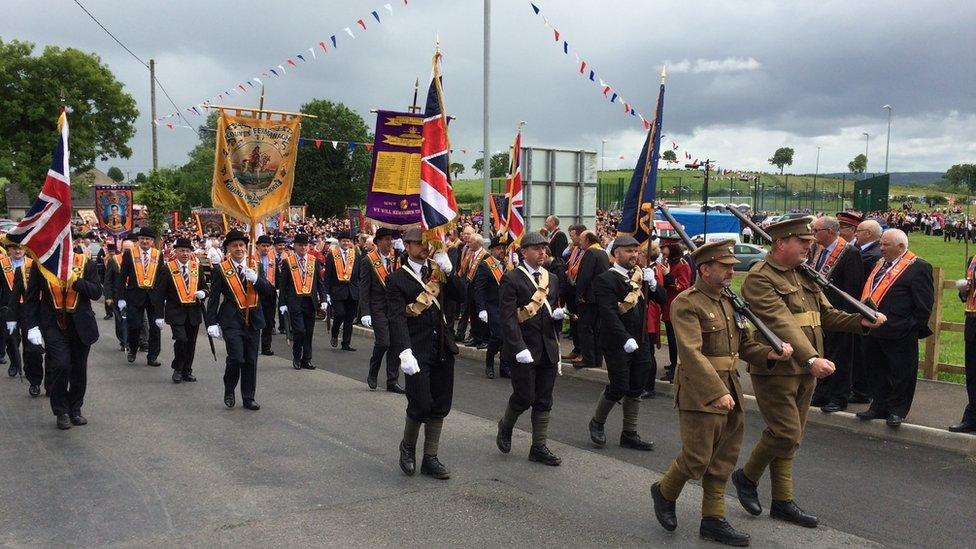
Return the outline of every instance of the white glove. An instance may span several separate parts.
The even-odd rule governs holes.
[[[244,276],[247,281],[251,283],[255,283],[258,277],[257,272],[249,268],[244,268]]]
[[[453,268],[453,267],[447,254],[442,251],[438,251],[433,255],[433,259],[445,274],[450,274]]]
[[[551,316],[553,320],[562,321],[565,317],[565,310],[561,307],[553,310]]]
[[[207,327],[207,333],[212,337],[217,338],[221,338],[221,331],[219,325],[213,325]]]
[[[155,325],[161,330],[164,325],[164,319],[160,318],[156,318],[158,319],[155,319]]]
[[[366,315],[361,318],[362,325],[365,327],[369,328],[372,326],[371,315]]]
[[[126,301],[124,300],[118,300],[117,303],[119,310],[124,310],[126,307]]]
[[[656,280],[655,272],[653,268],[643,268],[643,274],[644,282],[647,284],[650,291],[655,291],[657,287],[657,278]]]
[[[630,338],[625,342],[624,347],[624,351],[629,354],[633,352],[638,349],[638,345],[634,338]]]
[[[40,331],[38,327],[33,327],[28,330],[27,338],[29,342],[37,346],[43,347],[44,341]]]
[[[279,310],[282,315],[287,314],[288,310],[288,307],[283,305],[284,306],[279,307]]]
[[[963,278],[956,281],[955,284],[956,289],[961,291],[963,290],[967,290],[968,288],[969,283],[968,279]]]
[[[478,313],[478,318],[483,322],[488,322],[488,312],[483,310]]]
[[[194,295],[197,299],[203,299],[207,296],[205,292],[201,290],[197,290]]]
[[[405,246],[403,240],[401,239],[396,239],[394,240],[393,241],[393,245],[394,249],[401,252],[405,250]]]
[[[320,304],[320,308],[323,312],[328,310],[329,304],[328,302],[323,302]]]
[[[519,266],[521,261],[520,260],[518,255],[517,254],[512,256],[512,262],[515,267]]]
[[[530,351],[527,349],[525,349],[516,354],[516,359],[518,363],[524,364],[528,364],[533,362],[533,358]]]
[[[401,352],[399,356],[400,360],[400,370],[406,375],[414,375],[420,371],[419,364],[415,357],[413,355],[412,350],[408,348]]]
[[[326,303],[329,305],[331,305],[331,297],[330,295],[326,295]]]
[[[7,332],[11,334],[13,334],[16,329],[17,322],[13,321],[7,321],[6,324]]]

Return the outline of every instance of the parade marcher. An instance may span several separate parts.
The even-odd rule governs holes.
[[[257,359],[260,343],[260,333],[265,323],[259,297],[272,293],[275,289],[264,279],[259,278],[254,263],[248,261],[248,237],[235,228],[227,233],[223,247],[227,258],[214,267],[205,316],[208,334],[213,338],[224,338],[227,354],[224,378],[224,405],[232,409],[235,404],[235,391],[239,380],[244,408],[257,411],[261,408],[255,400]]]
[[[648,292],[648,297],[646,319],[646,330],[648,334],[648,343],[651,347],[651,361],[646,385],[640,399],[651,399],[656,398],[657,364],[655,351],[660,348],[661,340],[662,316],[662,310],[667,302],[667,295],[664,278],[668,271],[668,266],[658,261],[660,254],[660,244],[652,241],[647,248],[646,265],[655,273],[656,291]]]
[[[44,383],[45,389],[49,394],[50,377],[45,377],[43,365],[43,350],[26,339],[28,329],[24,321],[24,312],[23,305],[32,265],[33,259],[25,256],[23,247],[9,241],[5,247],[7,253],[2,260],[4,280],[3,289],[0,293],[0,306],[5,305],[7,309],[5,316],[5,329],[8,336],[6,343],[10,363],[9,376],[16,366],[17,371],[10,376],[13,377],[22,371],[28,382],[28,394],[33,397],[39,396],[41,384]],[[22,353],[18,348],[22,348]]]
[[[501,241],[500,237],[494,237],[489,244],[488,253],[478,265],[472,283],[472,293],[478,318],[489,327],[489,338],[486,349],[485,369],[486,375],[489,379],[494,379],[494,361],[496,354],[502,349],[502,331],[499,314],[499,285],[506,270],[505,263],[506,248],[507,242]],[[500,365],[500,377],[505,378],[510,377],[510,370],[508,362],[502,361]]]
[[[856,240],[854,244],[858,247],[862,260],[862,272],[865,277],[871,272],[881,256],[880,247],[880,240],[882,233],[881,225],[875,220],[867,220],[859,222],[853,233]],[[849,403],[870,403],[871,381],[870,362],[864,352],[864,336],[854,334],[854,341],[855,350],[852,371],[852,390]],[[851,223],[862,217],[851,215],[848,219]]]
[[[444,420],[452,406],[455,355],[459,352],[452,333],[448,330],[442,307],[443,299],[461,300],[464,290],[458,276],[452,274],[453,267],[445,252],[436,252],[433,260],[428,259],[429,247],[423,242],[420,228],[411,228],[404,232],[403,240],[406,245],[407,259],[387,280],[388,311],[391,337],[390,351],[400,357],[400,368],[406,375],[407,406],[404,432],[399,448],[399,465],[405,474],[412,476],[416,470],[416,446],[421,425],[425,425],[425,435],[421,473],[439,479],[449,479],[450,473],[438,458],[439,442]]]
[[[569,245],[569,240],[566,233],[561,230],[559,226],[560,221],[558,217],[554,215],[549,215],[544,222],[544,227],[548,234],[548,244],[550,249],[550,253],[553,257],[562,258],[563,253]]]
[[[462,266],[468,264],[472,250],[469,244],[475,232],[471,225],[466,225],[459,232],[457,242],[450,246],[447,251],[448,256],[451,261],[453,270],[459,277],[460,282],[466,286],[466,279],[462,273]],[[454,328],[454,338],[459,344],[464,342],[469,320],[469,313],[466,309],[467,304],[465,291],[465,297],[457,301],[447,300],[443,303],[448,321]]]
[[[105,259],[105,272],[103,280],[103,291],[105,304],[112,309],[116,337],[121,351],[127,351],[127,331],[126,316],[118,307],[118,300],[123,297],[115,295],[115,290],[121,286],[119,280],[121,273],[121,267],[125,252],[133,246],[133,241],[127,240],[122,243],[121,253],[119,253],[115,245],[109,245],[109,251]]]
[[[967,261],[966,277],[956,282],[960,300],[965,304],[964,342],[965,376],[968,402],[963,414],[961,421],[948,427],[949,432],[976,433],[976,254]]]
[[[293,243],[295,251],[286,258],[278,275],[280,284],[280,293],[279,310],[288,316],[292,334],[292,365],[294,369],[316,369],[311,363],[313,337],[317,311],[326,307],[325,285],[319,275],[321,271],[321,263],[308,252],[309,238],[307,234],[301,233],[296,236]]]
[[[466,252],[456,273],[462,280],[465,286],[465,298],[463,304],[463,314],[460,320],[459,329],[462,333],[469,322],[471,327],[469,339],[464,340],[463,344],[481,349],[487,349],[488,328],[485,322],[481,319],[475,302],[474,291],[474,280],[479,266],[487,253],[484,247],[484,237],[479,234],[473,234],[468,237]]]
[[[274,247],[276,263],[275,268],[275,282],[274,286],[276,291],[276,296],[278,296],[278,290],[280,290],[280,279],[277,275],[281,269],[281,265],[290,252],[288,248],[287,241],[284,237],[274,237]],[[286,327],[284,315],[280,310],[276,310],[278,330],[279,334],[286,334]]]
[[[154,289],[158,278],[158,273],[163,267],[163,258],[160,250],[154,247],[155,233],[150,227],[142,227],[139,232],[138,246],[131,249],[124,255],[118,279],[112,295],[117,296],[119,309],[125,311],[128,331],[127,336],[128,349],[127,360],[130,364],[134,362],[144,318],[158,319],[162,311],[156,311],[153,298]],[[161,332],[154,322],[148,325],[148,342],[147,365],[157,367],[161,365],[158,359],[161,343]]]
[[[887,322],[864,337],[864,353],[871,358],[870,380],[872,402],[868,410],[857,414],[860,419],[885,419],[888,427],[898,427],[907,415],[913,401],[917,381],[919,340],[931,336],[933,332],[928,325],[934,302],[934,290],[932,268],[930,264],[909,250],[908,236],[899,229],[887,229],[879,240],[882,258],[868,275],[861,296],[862,301],[875,304],[879,312],[887,318]]]
[[[599,239],[594,232],[586,230],[580,236],[580,242],[584,250],[576,276],[576,295],[578,315],[577,328],[581,357],[581,361],[573,365],[578,368],[599,368],[602,364],[603,360],[598,343],[600,332],[599,313],[594,293],[593,282],[598,276],[606,272],[610,267],[609,257],[600,245]]]
[[[12,297],[15,293],[22,297],[23,292],[18,292],[16,283],[17,273],[22,269],[26,271],[30,270],[32,259],[24,257],[24,251],[20,245],[8,240],[5,245],[6,254],[0,257],[0,267],[3,273],[3,280],[0,284],[0,307],[6,307],[6,312],[3,316],[6,322],[0,328],[3,350],[9,361],[8,376],[13,377],[20,375],[23,370],[21,353],[19,349],[21,339],[15,324],[19,321],[17,311],[20,300],[19,296],[16,303],[12,303]]]
[[[374,335],[374,347],[370,358],[367,382],[370,389],[376,389],[378,374],[385,354],[386,360],[386,391],[402,394],[406,391],[398,384],[399,370],[399,362],[395,353],[390,352],[390,329],[386,291],[387,278],[400,267],[400,258],[393,246],[393,232],[385,227],[380,227],[373,238],[376,248],[364,255],[361,261],[359,286],[361,323],[368,328],[372,328]]]
[[[668,345],[669,364],[665,368],[665,373],[661,380],[672,382],[676,365],[677,355],[677,341],[678,337],[670,318],[670,306],[673,301],[681,292],[690,287],[693,281],[693,274],[690,263],[685,257],[684,248],[676,241],[662,243],[661,249],[665,267],[664,279],[667,299],[662,308],[662,320],[665,326]]]
[[[332,306],[334,315],[331,333],[331,346],[334,348],[338,346],[340,331],[342,336],[341,343],[342,350],[355,351],[351,346],[352,329],[359,310],[358,302],[359,298],[360,262],[359,253],[348,233],[340,233],[339,238],[339,246],[332,246],[325,262],[325,287],[328,303]]]
[[[561,278],[560,288],[562,293],[561,300],[565,305],[569,322],[569,331],[573,346],[569,354],[561,356],[561,360],[575,365],[582,361],[582,355],[580,351],[579,325],[577,318],[576,279],[586,247],[581,245],[580,236],[587,228],[583,225],[575,224],[568,227],[569,237],[569,247],[563,251],[563,258],[565,262],[564,274]]]
[[[511,372],[513,392],[509,399],[504,415],[498,424],[496,446],[504,453],[510,453],[512,432],[518,418],[525,410],[531,408],[532,441],[528,460],[558,467],[562,461],[547,448],[547,433],[553,399],[552,393],[560,362],[558,334],[565,312],[557,306],[559,293],[558,278],[543,267],[549,242],[537,231],[522,236],[521,245],[523,259],[520,266],[501,275],[499,304],[495,312],[502,342],[501,364]]]
[[[206,296],[206,282],[201,275],[199,265],[193,252],[193,245],[188,239],[180,237],[174,242],[175,258],[165,263],[165,271],[160,277],[156,292],[156,310],[163,315],[155,320],[156,327],[161,327],[164,322],[170,326],[174,343],[174,356],[171,366],[173,370],[172,382],[196,382],[192,369],[199,327],[203,320],[202,304]]]
[[[770,252],[748,272],[742,286],[743,296],[759,319],[774,333],[792,345],[794,352],[790,360],[776,362],[771,369],[766,363],[750,363],[749,371],[760,413],[766,426],[743,468],[737,469],[731,477],[741,504],[749,514],[758,515],[762,512],[756,485],[769,467],[772,489],[771,517],[809,527],[817,527],[818,519],[802,510],[794,501],[792,473],[794,457],[802,440],[811,399],[816,380],[832,374],[835,366],[823,356],[823,330],[861,332],[865,328],[875,328],[885,321],[883,313],[873,323],[857,314],[846,313],[833,308],[818,285],[797,271],[797,267],[805,262],[814,238],[810,224],[811,216],[774,223],[766,230],[773,241]]]
[[[260,235],[257,240],[257,252],[255,260],[259,277],[264,278],[274,288],[278,287],[277,280],[278,262],[273,240],[267,235]],[[266,324],[262,330],[261,339],[261,354],[267,356],[275,355],[272,349],[272,337],[275,331],[275,319],[278,312],[277,307],[277,293],[273,291],[270,295],[261,297],[261,305]]]
[[[637,431],[641,395],[647,383],[652,352],[644,326],[646,303],[643,295],[645,283],[652,292],[656,290],[656,278],[652,268],[637,268],[638,241],[630,236],[623,235],[615,238],[611,252],[615,261],[611,269],[596,277],[593,283],[594,304],[599,314],[600,331],[599,344],[606,363],[609,382],[598,401],[594,414],[589,423],[590,438],[601,449],[606,443],[605,422],[614,405],[622,400],[623,422],[620,443],[622,447],[645,451],[653,450],[653,443],[642,440]]]
[[[748,545],[749,536],[734,529],[725,519],[725,486],[736,463],[744,429],[743,395],[737,372],[739,357],[749,362],[789,359],[793,349],[785,342],[782,354],[776,354],[771,347],[751,339],[743,317],[734,311],[730,301],[721,293],[732,281],[733,265],[739,263],[734,254],[733,239],[705,244],[691,253],[698,270],[697,283],[674,300],[671,311],[672,322],[683,335],[678,344],[678,367],[675,378],[675,405],[678,409],[682,448],[661,480],[652,486],[651,492],[657,519],[666,530],[673,531],[676,527],[675,502],[688,480],[701,480],[702,496],[700,534],[702,538],[733,545]]]
[[[27,339],[31,344],[44,348],[51,408],[57,419],[57,427],[63,430],[87,424],[87,420],[81,413],[87,386],[87,364],[90,347],[99,338],[96,320],[90,301],[101,298],[102,286],[97,273],[97,265],[83,253],[74,255],[68,282],[52,282],[45,277],[36,262],[32,265],[25,294],[23,319],[27,332]]]

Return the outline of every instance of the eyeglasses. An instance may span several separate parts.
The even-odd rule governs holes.
[[[826,231],[830,229],[824,228],[816,228],[812,230],[814,231],[812,232],[816,233],[822,231]]]

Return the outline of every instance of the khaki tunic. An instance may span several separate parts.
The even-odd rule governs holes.
[[[683,447],[676,460],[676,465],[685,475],[696,480],[706,476],[726,480],[734,467],[741,443],[743,428],[742,394],[737,367],[740,357],[749,362],[763,362],[772,348],[749,337],[748,331],[738,325],[731,303],[717,291],[699,280],[693,287],[681,293],[672,303],[671,316],[678,337],[678,365],[675,377],[675,404],[679,411],[679,423]],[[737,404],[732,411],[719,410],[708,405],[713,401],[730,393]]]

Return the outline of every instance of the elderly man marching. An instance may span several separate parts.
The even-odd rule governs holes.
[[[174,242],[175,258],[165,263],[165,271],[161,274],[156,293],[156,308],[163,316],[154,320],[156,325],[161,328],[164,322],[170,325],[174,344],[174,356],[171,366],[173,370],[172,377],[173,383],[190,382],[196,381],[192,368],[199,328],[203,320],[202,302],[206,297],[206,283],[201,275],[200,268],[193,251],[193,246],[189,239],[180,237]]]
[[[224,339],[227,354],[224,378],[224,404],[229,408],[235,407],[235,391],[239,381],[244,408],[259,411],[260,407],[255,400],[257,358],[260,345],[260,334],[265,324],[263,313],[258,296],[266,296],[274,292],[274,288],[264,278],[259,278],[254,263],[248,261],[248,237],[238,230],[231,230],[226,235],[223,246],[227,258],[214,267],[206,310],[207,331],[210,336]]]
[[[451,409],[453,392],[455,355],[459,352],[443,312],[444,299],[461,300],[464,296],[464,288],[459,278],[451,274],[452,266],[447,254],[441,251],[434,254],[434,261],[428,260],[429,252],[427,244],[423,243],[420,228],[411,228],[404,233],[403,240],[406,245],[407,257],[402,266],[390,275],[386,284],[391,338],[390,352],[400,357],[400,368],[406,375],[407,408],[403,437],[400,443],[399,465],[405,474],[412,477],[416,470],[416,446],[421,425],[426,425],[421,473],[439,479],[449,479],[449,470],[438,460],[439,441],[444,419]]]
[[[143,326],[143,319],[147,313],[151,319],[159,318],[161,311],[156,311],[153,298],[158,272],[162,270],[163,258],[161,252],[155,246],[155,232],[147,227],[142,227],[138,237],[138,247],[131,248],[124,256],[113,294],[117,300],[118,309],[126,311],[128,333],[127,338],[128,351],[127,362],[134,363],[139,345],[140,333]],[[154,324],[148,324],[148,342],[147,365],[156,367],[161,366],[157,359],[160,352],[160,329]]]
[[[260,235],[257,240],[257,250],[255,261],[259,277],[266,279],[272,287],[277,288],[278,257],[274,246],[274,242],[269,235]],[[261,339],[261,354],[267,356],[273,356],[272,343],[272,337],[275,331],[275,318],[277,314],[277,292],[273,292],[269,295],[261,298],[261,305],[266,324],[262,330]]]
[[[294,240],[295,251],[284,260],[279,274],[280,298],[279,309],[283,314],[287,314],[290,322],[293,340],[292,345],[292,364],[294,369],[316,369],[311,363],[313,337],[317,310],[327,308],[326,300],[325,285],[319,275],[321,271],[321,263],[308,252],[309,238],[307,234],[298,234]]]
[[[496,443],[502,453],[510,453],[512,432],[519,415],[531,407],[532,442],[528,460],[552,466],[560,466],[561,460],[550,451],[546,444],[554,383],[559,369],[560,353],[557,334],[566,313],[555,305],[559,297],[558,278],[543,267],[548,247],[548,240],[537,231],[523,235],[521,243],[523,258],[521,266],[502,275],[499,292],[498,321],[503,343],[501,357],[502,367],[509,369],[513,390],[503,417],[499,422]]]
[[[370,358],[367,382],[370,389],[376,389],[379,370],[385,354],[386,358],[386,391],[401,394],[405,392],[398,383],[399,371],[399,362],[395,354],[390,351],[390,330],[386,292],[386,282],[391,273],[395,272],[400,267],[400,259],[393,246],[393,232],[388,228],[380,227],[373,238],[376,248],[364,255],[361,261],[359,287],[360,295],[361,321],[364,326],[374,331],[374,347]]]
[[[47,389],[50,385],[50,375],[45,379],[43,363],[43,349],[31,343],[26,337],[28,329],[24,321],[24,302],[33,262],[30,257],[25,257],[23,248],[15,243],[6,242],[7,255],[0,262],[3,266],[5,281],[4,291],[0,293],[7,299],[0,304],[6,304],[8,308],[5,316],[7,333],[11,335],[7,340],[7,348],[12,370],[15,365],[19,366],[22,358],[24,375],[29,383],[28,392],[33,398],[40,395],[42,381]],[[22,348],[22,353],[18,354],[18,342]]]
[[[617,402],[623,401],[623,425],[619,443],[622,447],[645,451],[653,450],[653,443],[642,440],[637,431],[641,395],[646,384],[651,362],[651,348],[644,325],[646,306],[643,294],[645,282],[651,291],[656,290],[656,280],[652,268],[637,269],[638,241],[630,236],[621,236],[615,239],[611,252],[614,262],[610,269],[596,277],[593,283],[593,290],[600,326],[599,344],[606,361],[609,383],[599,400],[594,414],[589,424],[590,437],[594,444],[601,448],[606,445],[605,421]]]
[[[20,269],[29,270],[31,266],[31,258],[24,258],[24,252],[20,245],[11,241],[5,242],[6,254],[0,256],[0,268],[3,274],[3,279],[0,283],[0,307],[6,307],[6,312],[4,316],[6,324],[0,329],[4,330],[2,339],[6,354],[10,362],[8,377],[15,377],[21,373],[20,338],[15,326],[18,320],[16,312],[24,292],[17,292],[16,278]],[[20,297],[15,304],[11,299],[16,292]],[[31,381],[31,386],[40,384]]]
[[[473,281],[473,299],[477,310],[478,318],[489,328],[489,337],[486,349],[485,370],[488,379],[494,379],[494,359],[503,346],[503,330],[500,323],[499,307],[500,293],[500,285],[506,270],[505,258],[506,250],[506,243],[501,241],[500,237],[493,237],[488,248],[488,253],[477,266]],[[505,378],[510,377],[510,364],[503,360],[500,366],[500,377]]]
[[[758,406],[766,426],[743,468],[736,470],[731,477],[741,504],[750,514],[759,515],[762,511],[756,485],[768,467],[771,473],[772,497],[770,516],[806,527],[817,527],[818,519],[802,510],[794,501],[792,473],[794,457],[803,437],[807,415],[816,381],[832,374],[836,368],[823,354],[824,330],[859,333],[865,328],[876,328],[885,322],[885,316],[879,313],[874,324],[857,314],[841,312],[832,306],[819,287],[796,269],[805,261],[815,238],[810,225],[812,218],[805,217],[772,224],[767,230],[773,241],[770,253],[749,271],[742,286],[743,296],[760,320],[784,340],[790,342],[794,350],[791,360],[777,361],[771,369],[765,362],[749,364],[749,370]]]
[[[681,293],[672,303],[671,316],[674,327],[684,336],[678,340],[678,366],[675,378],[675,404],[678,409],[682,447],[677,457],[661,480],[652,486],[651,492],[657,519],[666,530],[673,531],[677,526],[675,503],[687,480],[701,480],[702,490],[700,537],[730,545],[745,546],[749,544],[749,536],[734,529],[725,519],[724,499],[726,482],[735,466],[743,434],[744,416],[737,367],[740,356],[748,362],[760,363],[767,360],[786,360],[792,355],[792,347],[784,342],[783,353],[778,355],[768,346],[751,339],[742,319],[722,292],[730,284],[736,259],[733,250],[734,240],[704,244],[691,254],[699,273],[694,287]]]

